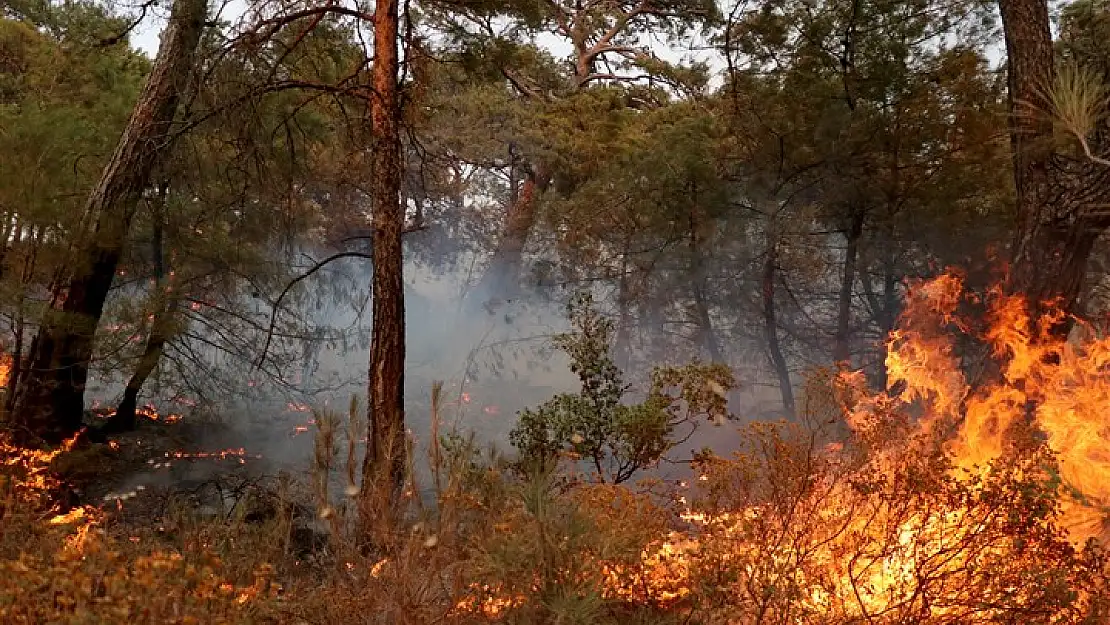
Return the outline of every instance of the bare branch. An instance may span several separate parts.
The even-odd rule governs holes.
[[[304,273],[296,277],[286,285],[273,304],[265,342],[258,358],[255,362],[255,370],[261,367],[264,361],[273,337],[278,313],[282,302],[295,286],[321,270],[332,262],[345,258],[359,258],[373,261],[372,253],[353,251],[346,251],[334,254],[316,263]],[[414,232],[426,229],[426,226],[420,225],[403,229],[402,234]],[[366,237],[353,237],[352,240],[362,238]]]
[[[280,307],[283,300],[296,285],[310,277],[334,261],[345,258],[360,258],[368,260],[374,259],[371,253],[348,251],[334,254],[318,262],[304,273],[291,280],[284,288],[272,306],[271,316],[266,339],[260,354],[255,363],[255,370],[261,368],[273,338],[277,315],[280,311]]]

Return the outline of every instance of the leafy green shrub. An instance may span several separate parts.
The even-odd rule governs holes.
[[[679,424],[693,422],[699,415],[722,421],[727,415],[727,393],[736,383],[726,366],[694,363],[684,367],[655,369],[651,377],[651,387],[645,401],[631,405],[622,403],[630,389],[609,353],[613,331],[612,323],[595,310],[590,295],[583,293],[574,297],[568,305],[568,314],[574,330],[556,337],[554,343],[571,357],[571,370],[580,378],[581,390],[578,394],[560,394],[536,408],[522,411],[517,425],[510,434],[510,440],[520,453],[522,466],[534,468],[548,466],[562,456],[584,460],[590,464],[596,480],[613,483],[625,482],[641,470],[655,463],[676,444],[672,436]]]

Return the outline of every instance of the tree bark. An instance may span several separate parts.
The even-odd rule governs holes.
[[[773,243],[768,247],[762,273],[761,288],[765,335],[770,359],[778,379],[784,411],[790,416],[794,416],[796,412],[796,406],[789,369],[778,339],[774,287],[777,265],[777,243]]]
[[[863,229],[865,213],[861,210],[854,210],[849,225],[845,232],[847,243],[838,303],[837,329],[833,352],[833,359],[836,364],[850,366],[851,356],[851,304],[855,286],[856,278],[859,243]]]
[[[96,329],[123,250],[134,213],[154,167],[168,147],[179,102],[189,83],[207,12],[207,0],[175,0],[154,65],[114,153],[88,199],[85,210],[95,224],[91,238],[78,252],[70,280],[55,293],[56,304],[38,330],[14,416],[18,435],[55,444],[74,434],[81,426],[88,370],[93,352]]]
[[[373,256],[372,283],[372,332],[368,372],[368,412],[369,434],[368,448],[363,467],[362,513],[364,526],[368,527],[371,518],[395,508],[404,483],[406,462],[403,399],[405,353],[405,333],[402,249],[402,234],[405,216],[401,196],[403,170],[400,131],[400,103],[398,95],[398,40],[399,8],[397,0],[378,0],[374,16],[374,59],[371,78],[370,119],[374,135],[371,151],[373,184],[372,230]]]
[[[514,296],[519,288],[520,272],[523,262],[523,252],[529,235],[536,221],[536,209],[539,198],[547,191],[551,182],[551,175],[546,166],[541,163],[533,165],[526,174],[520,192],[515,194],[507,210],[502,233],[488,267],[483,275],[476,292],[481,303],[490,298],[506,298]]]
[[[999,0],[1007,48],[1011,144],[1017,196],[1017,227],[1011,249],[1011,264],[1006,286],[1009,293],[1022,293],[1034,318],[1040,317],[1054,300],[1068,313],[1075,312],[1083,288],[1089,257],[1095,242],[1109,224],[1104,209],[1110,198],[1110,168],[1090,161],[1072,158],[1054,149],[1052,120],[1043,110],[1042,90],[1055,79],[1054,55],[1046,0]],[[1066,319],[1051,329],[1052,339],[1064,340],[1070,330],[1071,322]]]

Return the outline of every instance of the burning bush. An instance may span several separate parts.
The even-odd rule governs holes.
[[[575,589],[580,609],[595,615],[609,596],[655,605],[704,623],[1063,623],[1106,622],[1107,566],[1097,537],[1106,525],[1110,393],[1106,377],[1110,339],[1060,345],[1043,330],[1052,319],[1030,322],[1020,299],[994,294],[990,303],[991,323],[985,337],[999,365],[1000,376],[975,385],[967,380],[955,354],[953,334],[971,327],[955,316],[963,297],[960,279],[948,275],[912,288],[900,329],[893,334],[888,360],[891,392],[870,393],[860,373],[844,372],[825,390],[833,400],[807,402],[812,406],[836,406],[837,419],[830,422],[827,414],[809,414],[803,423],[757,423],[746,429],[745,448],[733,458],[700,457],[698,467],[702,472],[683,516],[689,526],[659,542],[666,532],[656,527],[656,540],[640,537],[638,558],[628,559],[632,544],[614,567],[587,544],[585,525],[573,515],[565,518],[561,538],[543,550],[545,567],[559,561],[558,575],[514,568],[505,578],[519,581],[497,586],[499,600],[486,599],[506,621],[551,604],[549,588]],[[569,499],[540,500],[544,506],[525,505],[523,517],[541,528],[536,512],[569,505]],[[583,562],[637,574],[591,576]],[[528,545],[544,544],[544,537],[521,529]],[[516,562],[535,559],[515,547]]]
[[[690,550],[690,580],[712,621],[820,623],[858,621],[937,623],[1078,622],[1092,613],[1104,587],[1102,553],[1095,548],[1076,552],[1059,527],[1058,488],[1051,471],[1052,457],[1046,450],[1018,461],[996,463],[982,475],[953,474],[944,454],[906,454],[903,462],[887,463],[874,447],[879,441],[902,447],[914,434],[902,428],[863,432],[846,447],[819,446],[813,433],[795,425],[763,425],[751,428],[747,449],[732,459],[707,461],[704,480],[687,518],[695,524],[696,549]]]

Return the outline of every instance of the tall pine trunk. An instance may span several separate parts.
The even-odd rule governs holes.
[[[483,274],[476,291],[480,304],[490,298],[499,299],[515,296],[518,289],[523,261],[523,253],[530,233],[536,221],[538,200],[547,191],[552,177],[544,164],[534,164],[526,174],[519,193],[514,192],[506,213],[504,224],[489,265]]]
[[[207,12],[207,0],[175,0],[155,62],[116,149],[85,205],[85,214],[93,221],[92,233],[75,254],[72,276],[54,293],[56,304],[44,319],[28,356],[28,368],[21,382],[13,420],[19,436],[56,443],[74,434],[81,426],[85,388],[94,346],[95,335],[138,203],[147,188],[152,170],[167,149],[181,94],[187,90]]]
[[[765,255],[761,284],[761,291],[763,310],[764,331],[770,359],[778,380],[784,410],[788,416],[793,416],[796,412],[796,404],[788,365],[782,350],[778,335],[778,328],[775,301],[775,290],[774,286],[777,269],[777,242],[772,240]]]
[[[839,365],[850,366],[852,350],[851,306],[856,280],[859,245],[863,230],[865,213],[861,210],[855,210],[851,216],[849,225],[845,232],[847,242],[838,302],[837,328],[833,352],[833,361]]]
[[[401,199],[402,165],[402,148],[400,136],[400,106],[398,94],[398,36],[399,10],[397,0],[377,0],[374,19],[374,55],[370,101],[370,114],[373,133],[372,152],[372,234],[373,252],[372,285],[372,331],[368,375],[368,404],[369,444],[363,467],[363,524],[368,527],[371,517],[389,512],[397,501],[405,478],[405,430],[403,406],[405,347],[402,235],[405,215]]]
[[[1110,224],[1098,208],[1110,202],[1110,166],[1071,158],[1056,152],[1053,134],[1053,122],[1044,111],[1043,92],[1046,85],[1052,85],[1055,75],[1053,46],[1046,0],[999,0],[1007,48],[1011,142],[1017,197],[1017,227],[1011,250],[1011,266],[1007,282],[1008,292],[1023,294],[1031,314],[1039,317],[1045,310],[1046,303],[1055,300],[1069,313],[1075,312],[1083,290],[1089,258],[1095,242]],[[1063,340],[1070,330],[1070,321],[1063,321],[1053,328],[1053,337]]]

